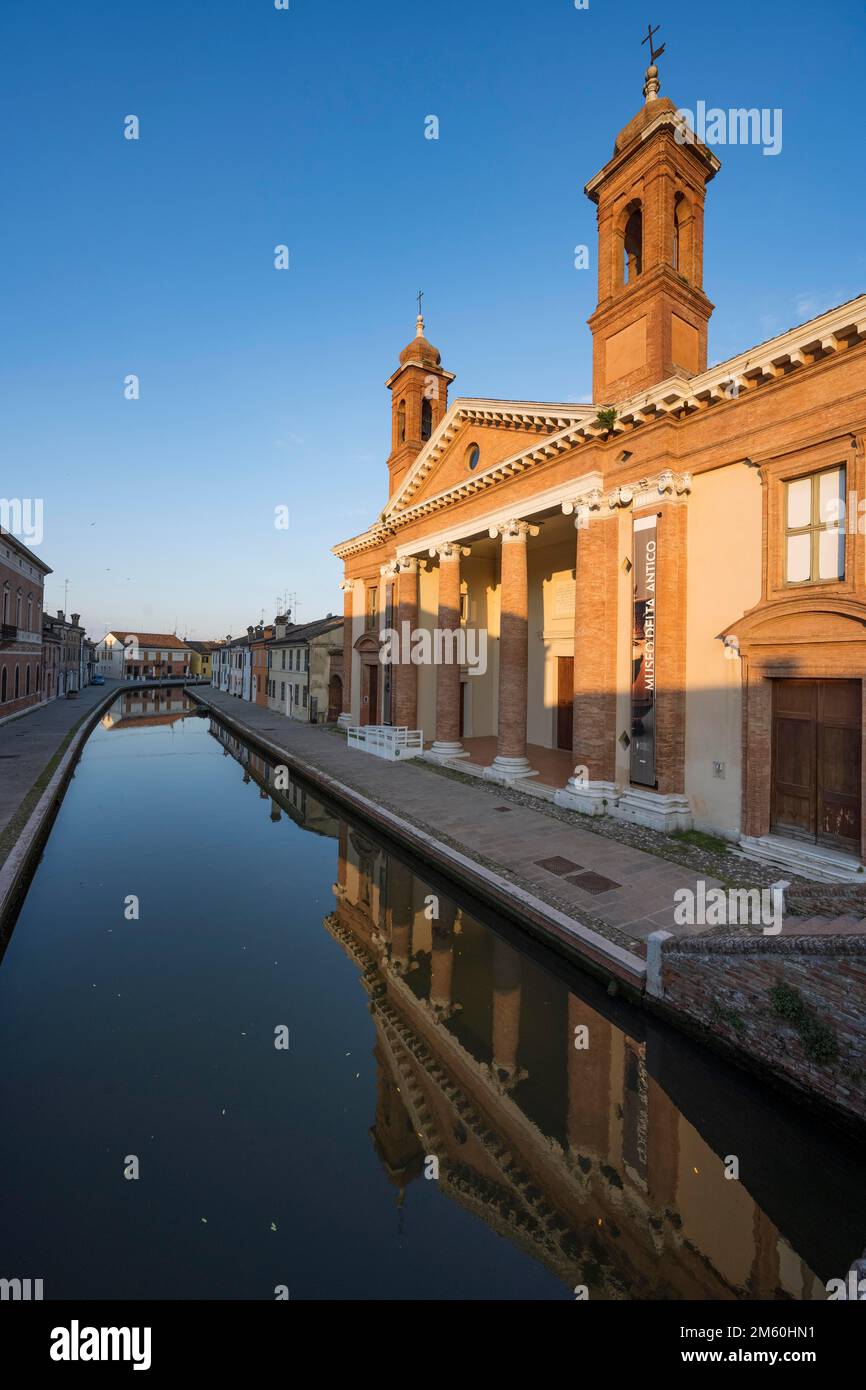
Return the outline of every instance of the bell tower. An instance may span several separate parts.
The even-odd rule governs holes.
[[[448,387],[455,375],[442,369],[440,352],[427,341],[424,335],[424,320],[420,310],[421,297],[419,293],[419,311],[416,322],[416,336],[400,354],[400,365],[385,384],[392,392],[392,446],[388,460],[389,478],[389,500],[397,490],[410,467],[446,413]]]
[[[703,217],[706,186],[721,166],[718,160],[694,135],[670,99],[659,97],[658,51],[651,49],[652,62],[645,74],[644,105],[617,137],[612,158],[585,186],[586,195],[597,205],[598,241],[598,306],[588,321],[593,335],[593,400],[600,405],[612,405],[673,375],[693,376],[707,369],[707,326],[713,307],[703,290]]]

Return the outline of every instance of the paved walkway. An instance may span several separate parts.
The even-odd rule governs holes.
[[[107,680],[103,686],[86,686],[77,699],[57,698],[21,716],[0,725],[0,836],[70,733],[112,690],[121,686],[121,682]]]
[[[698,875],[684,867],[597,834],[579,824],[556,819],[537,809],[510,802],[493,783],[467,783],[448,777],[422,761],[391,763],[348,747],[342,734],[294,721],[206,686],[195,693],[300,759],[348,785],[440,839],[448,839],[461,850],[585,924],[594,926],[610,939],[643,955],[640,945],[660,927],[679,935],[693,935],[704,929],[674,924],[674,891],[685,886],[694,888]],[[709,888],[720,881],[701,876]]]

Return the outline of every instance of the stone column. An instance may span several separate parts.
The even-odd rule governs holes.
[[[616,668],[618,621],[618,512],[611,509],[597,489],[562,509],[575,512],[576,542],[575,567],[576,582],[574,636],[573,713],[573,772],[564,788],[555,794],[555,802],[588,814],[603,814],[612,810],[617,800],[616,773]]]
[[[604,1161],[610,1161],[611,1150],[610,1137],[611,1112],[612,1024],[577,996],[569,992],[567,1010],[567,1030],[565,1043],[567,1050],[567,1106],[566,1129],[569,1151],[573,1156],[589,1154]],[[584,1026],[587,1030],[586,1046],[575,1047],[575,1042],[585,1040],[577,1031]]]
[[[506,942],[497,936],[494,940],[493,971],[493,1035],[492,1040],[493,1070],[497,1080],[505,1087],[511,1087],[527,1075],[518,1068],[521,996],[521,956]]]
[[[655,757],[656,789],[631,784],[620,797],[614,812],[618,817],[667,833],[691,829],[693,813],[685,789],[685,708],[687,555],[687,509],[685,501],[692,488],[690,474],[675,475],[667,469],[651,484],[651,499],[641,500],[634,521],[655,513],[657,546],[655,570]]]
[[[354,581],[343,581],[341,585],[344,595],[343,665],[342,711],[337,723],[343,727],[351,725],[352,695],[352,664],[354,633]]]
[[[390,855],[387,866],[387,920],[389,932],[391,964],[398,974],[405,975],[412,968],[412,931],[414,919],[414,877],[410,869],[398,859]]]
[[[517,519],[490,529],[491,538],[500,535],[502,539],[501,556],[498,725],[497,756],[485,775],[503,781],[537,775],[526,757],[527,684],[528,668],[528,594],[527,545],[529,534],[537,535],[539,528]]]
[[[411,661],[410,636],[418,628],[419,561],[413,557],[403,557],[398,562],[397,589],[397,621],[396,626],[399,637],[400,662],[393,668],[392,698],[394,707],[393,726],[417,728],[417,701],[418,669]]]
[[[436,738],[430,750],[431,755],[442,760],[469,756],[460,744],[460,663],[459,658],[461,557],[470,553],[469,549],[449,542],[429,552],[431,556],[439,555],[438,627],[441,635],[441,649],[436,671]]]
[[[381,590],[380,614],[381,618],[380,633],[386,630],[393,630],[397,622],[397,588],[398,562],[390,561],[380,566]],[[380,707],[382,712],[381,722],[392,726],[396,724],[395,714],[396,700],[396,678],[394,665],[390,661],[380,660],[379,678],[381,685]]]
[[[444,898],[440,903],[440,918],[432,923],[430,1003],[440,1016],[452,1013],[452,990],[454,931],[456,916],[455,904]]]

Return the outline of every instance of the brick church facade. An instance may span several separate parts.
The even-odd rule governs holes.
[[[703,204],[720,162],[688,129],[649,68],[642,108],[617,137],[612,157],[585,187],[598,217],[598,305],[592,316],[594,402],[582,405],[447,397],[453,377],[424,335],[423,319],[390,378],[392,429],[388,502],[367,531],[334,547],[345,572],[343,723],[392,723],[423,729],[429,757],[531,790],[587,814],[610,814],[666,831],[696,827],[739,842],[748,855],[818,878],[852,879],[866,854],[863,806],[866,650],[866,295],[708,369],[707,330],[713,307],[703,289]],[[487,668],[380,661],[380,632],[476,629],[487,636]]]

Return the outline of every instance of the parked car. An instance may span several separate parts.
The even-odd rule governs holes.
[[[91,679],[91,683],[94,685],[103,685],[105,682],[105,677],[100,674],[95,674]]]

